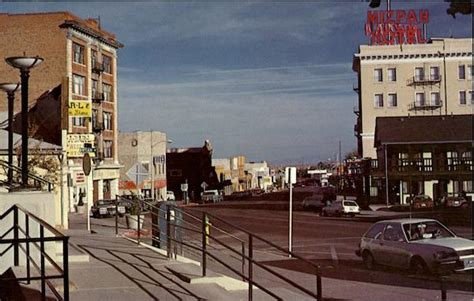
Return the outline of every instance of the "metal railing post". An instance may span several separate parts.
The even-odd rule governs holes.
[[[141,231],[140,222],[141,209],[142,203],[141,205],[141,201],[139,198],[138,203],[138,217],[137,215],[138,222],[137,229],[138,231],[137,236],[138,234],[137,240],[137,244],[140,244]]]
[[[45,258],[44,254],[45,250],[44,231],[44,229],[43,225],[40,225],[40,263],[41,283],[41,298],[42,300],[46,300],[46,290],[45,271]]]
[[[166,208],[166,221],[167,229],[166,227],[167,243],[167,253],[168,259],[170,259],[172,258],[171,249],[171,210],[170,205],[167,205]]]
[[[26,247],[26,266],[27,280],[27,284],[30,284],[31,271],[30,268],[30,246],[29,241],[30,237],[29,232],[29,215],[26,214],[25,217],[25,230],[27,238]]]
[[[15,206],[13,211],[14,213],[14,222],[13,220],[14,226],[13,232],[14,240],[14,266],[19,266],[19,241],[18,243],[19,235],[18,215],[18,207]]]
[[[316,291],[318,301],[322,301],[322,284],[320,272],[319,265],[316,271],[316,285],[317,293]]]
[[[207,217],[205,212],[203,212],[202,215],[202,230],[201,228],[202,234],[202,264],[201,262],[202,270],[202,276],[205,277],[206,275],[206,264],[207,266],[206,258],[206,245],[207,236],[206,232],[207,222]]]
[[[68,266],[69,268],[69,261],[68,263],[69,258],[68,249],[68,238],[70,237],[64,237],[63,240],[63,284],[64,288],[63,293],[64,301],[68,301],[69,299],[69,271]]]
[[[248,255],[249,259],[248,266],[248,277],[249,281],[248,296],[248,300],[251,301],[252,301],[253,297],[253,238],[251,234],[249,234],[249,238]]]
[[[241,260],[242,260],[241,266],[241,270],[243,281],[245,281],[245,245],[243,241],[241,243],[241,248],[242,256]]]
[[[118,197],[116,194],[115,203],[115,233],[117,237],[118,235]]]
[[[447,299],[447,293],[444,279],[442,276],[440,280],[441,284],[441,299],[442,301],[446,301]]]

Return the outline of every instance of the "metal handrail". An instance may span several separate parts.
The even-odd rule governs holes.
[[[315,294],[307,289],[301,286],[295,282],[278,273],[274,271],[262,264],[256,261],[250,256],[243,254],[243,257],[249,261],[249,266],[254,264],[275,276],[283,280],[289,284],[307,294],[320,300],[322,299],[321,279],[320,270],[320,266],[298,255],[279,246],[272,243],[267,240],[260,237],[238,226],[232,224],[214,215],[204,212],[203,211],[203,216],[207,215],[224,223],[232,227],[249,235],[249,241],[254,240],[251,238],[256,238],[261,241],[285,253],[306,263],[315,268],[317,280],[317,293]],[[204,233],[204,237],[212,237],[210,234]],[[251,248],[251,242],[249,242],[249,248]],[[204,247],[202,252],[206,251]]]
[[[55,184],[34,174],[30,172],[28,172],[28,178],[33,179],[31,180],[37,181],[44,185],[47,185],[48,187],[48,191],[52,191],[52,188],[54,185]],[[17,172],[21,172],[21,168],[18,167],[14,165],[11,165],[7,162],[3,160],[0,160],[0,165]]]
[[[13,266],[19,266],[19,251],[21,250],[25,253],[26,261],[26,277],[15,278],[13,279],[5,278],[0,281],[27,281],[28,285],[32,281],[41,280],[41,296],[44,301],[46,298],[46,284],[58,300],[69,300],[69,285],[68,250],[68,241],[69,237],[64,235],[42,219],[19,205],[13,205],[2,214],[0,216],[1,220],[13,213],[13,226],[5,234],[1,235],[0,244],[9,244],[7,251],[13,247]],[[56,263],[52,257],[48,255],[45,249],[45,242],[57,242],[61,241],[63,245],[63,264],[62,268]],[[30,219],[39,225],[39,237],[30,237]],[[39,250],[40,260],[39,265],[30,255],[30,243]],[[63,279],[63,294],[61,295],[50,281],[52,279]],[[46,260],[54,267],[58,274],[52,275],[46,275]],[[19,212],[23,212],[25,224],[24,228],[20,227],[19,220]],[[32,266],[39,272],[40,276],[31,276],[31,267]],[[45,229],[55,236],[45,237],[44,232]],[[13,232],[13,238],[4,239],[12,230]],[[21,233],[24,238],[19,238]]]

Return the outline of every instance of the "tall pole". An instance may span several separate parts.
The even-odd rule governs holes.
[[[293,221],[292,218],[293,214],[292,209],[293,208],[292,203],[292,188],[291,175],[291,171],[290,174],[289,179],[290,177],[289,186],[289,194],[290,192],[289,201],[289,248],[289,252],[292,252],[292,225]],[[291,254],[288,256],[291,257]]]
[[[8,174],[7,178],[10,186],[13,182],[13,171],[12,167],[13,163],[13,122],[14,100],[14,92],[12,91],[13,92],[8,92],[8,164],[9,166],[8,170]]]
[[[385,143],[384,148],[384,156],[385,174],[385,186],[386,198],[386,202],[387,208],[389,205],[389,189],[388,184],[389,186],[388,172],[388,168],[387,151],[387,146]]]
[[[153,131],[150,130],[150,165],[149,169],[151,173],[151,198],[154,202],[155,198],[155,194],[154,192],[155,188],[154,177],[155,169],[154,165],[153,148]]]
[[[21,155],[22,164],[21,168],[22,172],[22,186],[24,187],[28,186],[28,91],[29,69],[21,69],[21,108],[22,130],[22,157]]]

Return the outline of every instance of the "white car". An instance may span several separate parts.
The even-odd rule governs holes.
[[[369,229],[362,237],[356,254],[361,257],[366,267],[371,270],[377,264],[412,270],[414,274],[435,273],[448,273],[454,271],[474,270],[474,241],[456,236],[452,231],[436,220],[430,219],[412,219],[406,218],[381,221],[374,224]]]
[[[360,214],[360,208],[356,202],[351,200],[337,200],[326,206],[322,208],[321,216],[340,216],[344,215],[355,216],[356,214]]]

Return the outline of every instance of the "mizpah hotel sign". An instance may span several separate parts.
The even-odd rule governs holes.
[[[425,27],[429,20],[429,10],[385,10],[387,11],[378,10],[376,11],[367,11],[367,20],[365,26],[365,34],[369,37],[371,45],[384,45],[407,44],[421,44],[427,42],[424,35]]]

